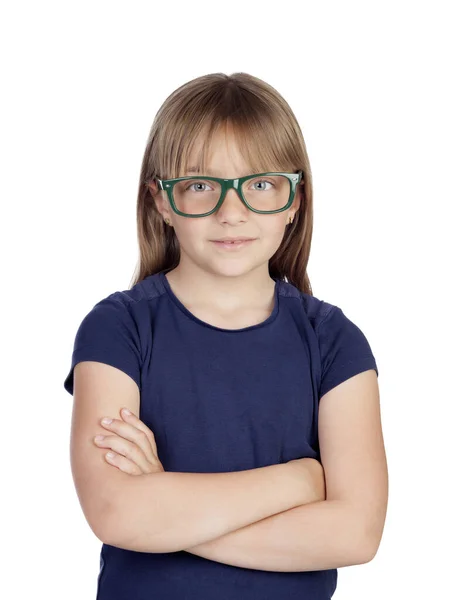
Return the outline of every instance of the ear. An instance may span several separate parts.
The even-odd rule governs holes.
[[[148,188],[149,188],[153,198],[155,198],[158,194],[160,190],[159,190],[155,180],[151,180],[146,184]]]
[[[303,191],[301,187],[297,186],[294,199],[292,206],[292,209],[295,209],[295,212],[297,212],[300,206],[301,198],[302,200]]]
[[[171,218],[169,207],[169,202],[165,193],[164,194],[162,189],[161,191],[154,180],[150,180],[147,184],[155,203],[157,210],[161,214],[163,218]]]

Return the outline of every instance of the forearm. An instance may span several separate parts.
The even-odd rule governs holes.
[[[212,560],[233,566],[270,571],[309,571],[333,569],[368,562],[371,558],[368,544],[363,535],[363,528],[355,510],[343,501],[326,500],[298,506],[267,518],[200,545],[185,549],[191,553]]]
[[[148,474],[127,478],[127,483],[115,489],[113,508],[107,519],[105,542],[121,548],[144,552],[173,552],[204,543],[261,520],[299,505],[312,494],[310,478],[299,475],[299,470],[286,463],[243,471],[220,473],[200,473],[166,472]]]

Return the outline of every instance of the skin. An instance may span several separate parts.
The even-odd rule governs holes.
[[[326,569],[368,562],[374,555],[374,547],[378,547],[385,510],[380,493],[373,509],[378,484],[367,491],[359,482],[363,468],[364,457],[359,458],[360,448],[348,448],[347,456],[339,457],[336,448],[343,448],[342,440],[352,439],[344,429],[337,438],[334,423],[337,413],[323,416],[321,440],[322,457],[330,464],[330,485],[325,486],[324,470],[319,462],[312,459],[297,459],[299,465],[308,460],[314,468],[310,488],[314,495],[307,504],[285,511],[186,550],[199,556],[227,564],[263,570],[298,571]],[[286,223],[299,207],[299,197],[289,211],[275,215],[259,215],[247,210],[234,190],[230,190],[224,204],[219,212],[202,219],[188,219],[175,215],[161,192],[157,201],[158,211],[173,224],[181,245],[181,263],[173,272],[171,284],[176,282],[178,296],[189,293],[193,302],[209,302],[216,311],[233,311],[261,306],[254,291],[269,283],[267,301],[273,296],[273,283],[268,274],[268,259],[273,255],[282,239]],[[135,414],[127,415],[123,408],[120,413],[121,419],[113,419],[110,424],[101,423],[107,434],[102,441],[93,440],[99,449],[115,451],[113,458],[105,457],[110,465],[130,475],[138,475],[165,471],[159,459],[153,433]],[[246,235],[259,238],[251,247],[253,252],[214,253],[215,246],[207,241],[225,235]],[[231,144],[232,151],[218,169],[217,156],[226,144],[225,140],[215,151],[209,164],[210,174],[229,178],[250,173],[242,163],[232,162],[236,148]],[[359,377],[359,387],[349,394],[344,390],[332,390],[330,398],[330,408],[336,405],[336,397],[354,403],[348,405],[348,414],[353,416],[361,395],[368,399],[369,390]],[[375,449],[367,447],[365,457],[373,462],[372,456]],[[346,481],[353,491],[342,491]],[[366,417],[365,425],[369,432],[371,420]],[[340,425],[349,427],[347,418]],[[328,499],[325,490],[326,486],[330,494]],[[352,456],[352,465],[347,459]],[[326,402],[326,395],[320,402]]]
[[[149,186],[162,219],[168,218],[174,229],[180,245],[180,261],[178,267],[165,274],[175,294],[190,310],[207,311],[219,318],[225,319],[239,314],[264,313],[270,312],[274,299],[274,282],[269,276],[268,262],[280,245],[290,218],[294,217],[300,205],[300,186],[297,186],[294,202],[288,210],[275,214],[258,214],[249,210],[240,199],[235,189],[229,191],[220,209],[211,215],[201,218],[189,218],[178,215],[172,210],[166,192],[157,188],[154,181]],[[242,157],[231,129],[222,129],[215,137],[210,149],[207,172],[201,174],[228,178],[232,178],[252,174],[251,170]],[[226,236],[241,236],[256,238],[254,242],[236,252],[227,252],[219,248],[211,241]],[[194,149],[189,165],[195,165],[198,148],[202,143],[201,138]],[[193,171],[184,175],[196,175]]]
[[[165,472],[164,467],[159,458],[154,435],[151,429],[132,412],[126,406],[120,410],[121,419],[113,419],[105,416],[100,422],[102,426],[110,435],[98,435],[94,437],[94,442],[98,448],[107,449],[111,452],[106,453],[105,458],[110,465],[117,468],[127,474],[133,476],[152,473]],[[305,461],[309,461],[311,480],[313,487],[313,497],[311,501],[325,500],[326,495],[324,473],[321,464],[314,459],[294,459],[289,463],[299,463]]]
[[[120,412],[122,419],[111,419],[111,423],[106,423],[102,418],[101,425],[110,435],[95,436],[94,442],[98,448],[110,449],[113,453],[112,458],[107,453],[105,457],[109,464],[130,475],[140,475],[146,473],[164,472],[164,468],[158,457],[156,444],[153,432],[133,413],[126,408],[122,408]]]
[[[221,208],[211,215],[201,218],[188,218],[177,215],[171,208],[166,192],[158,189],[154,181],[149,186],[162,219],[168,218],[175,230],[180,246],[180,263],[176,268],[166,274],[173,291],[184,305],[201,317],[208,314],[205,320],[218,322],[223,318],[229,325],[232,321],[238,326],[243,326],[248,314],[261,321],[272,311],[274,299],[274,282],[269,275],[268,262],[278,249],[290,219],[294,217],[300,205],[301,186],[297,186],[295,197],[289,210],[274,214],[263,215],[250,211],[241,201],[235,189],[229,190]],[[101,424],[112,433],[100,441],[97,437],[93,440],[99,448],[114,450],[114,457],[105,456],[110,464],[131,475],[165,471],[157,456],[157,450],[153,432],[134,414],[127,415],[122,408],[122,420],[114,419],[111,424]],[[252,172],[239,150],[232,129],[228,127],[218,131],[211,145],[207,172],[201,174],[229,178],[244,176]],[[210,241],[228,235],[258,238],[250,245],[236,252],[229,253],[219,249]],[[195,165],[198,150],[204,142],[200,139],[195,147],[189,165]],[[236,315],[240,315],[241,321],[237,322]],[[196,175],[193,171],[185,175]]]

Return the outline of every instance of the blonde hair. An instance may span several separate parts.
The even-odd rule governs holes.
[[[139,260],[131,283],[131,287],[148,276],[177,267],[180,257],[180,247],[173,227],[166,225],[152,197],[148,182],[156,177],[163,179],[186,175],[191,149],[201,134],[205,140],[198,163],[203,173],[205,168],[204,160],[208,153],[210,142],[216,131],[224,126],[231,126],[243,155],[254,173],[272,171],[289,172],[302,171],[300,206],[291,225],[287,226],[279,248],[269,261],[269,273],[271,277],[286,280],[303,292],[313,295],[306,269],[310,252],[313,225],[312,182],[310,165],[301,129],[289,105],[273,87],[255,76],[242,72],[229,75],[218,73],[204,75],[186,83],[174,91],[158,110],[151,128],[141,166],[137,206],[137,220]]]

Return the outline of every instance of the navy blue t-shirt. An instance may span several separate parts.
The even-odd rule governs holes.
[[[103,362],[122,370],[135,380],[140,390],[140,418],[154,433],[160,459],[167,472],[225,472],[253,469],[305,457],[321,460],[318,439],[318,408],[320,398],[331,389],[352,376],[369,369],[378,369],[368,341],[360,329],[337,307],[305,293],[284,280],[276,279],[274,308],[269,317],[259,324],[239,329],[226,329],[214,326],[195,317],[175,295],[164,272],[148,276],[129,290],[115,292],[98,302],[83,319],[76,334],[70,371],[64,382],[65,389],[73,395],[73,368],[80,361]],[[131,551],[104,544],[101,549],[97,600],[245,600],[330,599],[336,589],[337,569],[317,571],[283,572],[242,568],[199,557],[188,552],[150,553]]]

